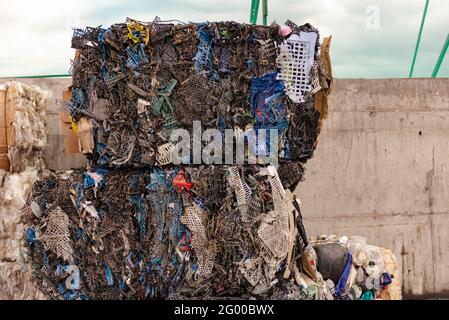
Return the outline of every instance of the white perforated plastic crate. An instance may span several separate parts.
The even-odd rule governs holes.
[[[299,36],[295,34],[290,36],[286,41],[279,45],[280,51],[277,61],[280,71],[277,79],[284,80],[285,89],[287,94],[294,102],[299,103],[304,101],[304,94],[312,90],[310,75],[311,69],[314,62],[315,43],[317,35],[314,33],[309,33],[301,32]]]

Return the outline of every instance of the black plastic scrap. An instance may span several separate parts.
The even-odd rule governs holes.
[[[54,299],[140,299],[227,298],[231,297],[269,299],[308,298],[305,288],[294,284],[295,272],[301,271],[301,257],[308,244],[298,202],[291,194],[304,174],[303,164],[312,157],[317,141],[320,113],[314,108],[314,93],[320,90],[315,77],[326,77],[319,55],[319,32],[308,24],[299,27],[288,20],[289,34],[282,33],[279,24],[267,27],[227,22],[177,24],[165,23],[156,18],[152,23],[129,21],[106,28],[75,29],[71,46],[78,50],[72,66],[73,86],[69,111],[79,130],[79,139],[90,164],[86,170],[52,174],[36,183],[28,203],[27,238],[34,273],[42,291]],[[279,129],[281,157],[278,170],[266,165],[216,165],[174,166],[166,156],[171,131],[176,128],[191,130],[193,120],[200,120],[203,128],[255,130]],[[285,68],[291,58],[296,64],[290,73]],[[286,79],[292,73],[299,78]]]

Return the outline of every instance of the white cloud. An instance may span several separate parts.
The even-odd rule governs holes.
[[[250,1],[234,0],[164,0],[135,0],[131,2],[118,0],[84,0],[72,1],[68,0],[12,1],[1,0],[0,19],[0,76],[48,74],[67,73],[74,51],[69,47],[73,27],[107,25],[117,22],[122,22],[128,16],[141,20],[150,21],[157,15],[164,19],[177,19],[185,21],[197,21],[232,20],[246,23],[249,19]],[[408,74],[425,0],[318,0],[308,1],[286,0],[269,0],[269,21],[276,20],[279,24],[289,19],[299,24],[309,22],[320,29],[322,35],[334,35],[331,51],[335,71],[337,77],[404,77]],[[449,0],[432,0],[430,5],[415,74],[417,76],[429,76],[435,63],[449,29]],[[379,29],[368,29],[367,24],[368,15],[365,8],[375,5],[379,7]],[[449,76],[449,58],[446,59],[439,76]]]

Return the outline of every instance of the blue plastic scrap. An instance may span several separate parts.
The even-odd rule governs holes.
[[[265,129],[276,128],[285,129],[287,126],[287,119],[286,121],[287,111],[283,99],[285,95],[283,80],[277,80],[277,72],[271,72],[273,73],[268,73],[260,77],[254,77],[251,83],[251,92],[249,100],[252,107],[252,112],[256,122],[256,127]]]
[[[336,286],[335,287],[335,292],[338,298],[339,297],[340,298],[344,292],[345,287],[348,279],[352,264],[352,256],[350,252],[348,252],[348,257],[346,265],[344,270]]]
[[[159,189],[162,189],[166,187],[165,173],[163,169],[158,168],[154,168],[150,175],[150,182],[147,186],[146,188],[150,191],[155,191]]]
[[[63,296],[64,300],[76,300],[78,297],[78,295],[77,291],[70,289],[71,290],[67,290],[67,291]]]
[[[109,29],[100,29],[99,33],[98,34],[98,41],[102,54],[104,61],[105,61],[109,60],[110,56],[109,46],[107,45],[106,41],[106,37],[108,33],[112,32],[111,28],[107,28]]]
[[[253,70],[254,64],[254,63],[252,59],[246,59],[245,61],[247,68],[251,70],[252,68]]]
[[[195,69],[198,73],[203,71],[210,72],[212,68],[211,60],[213,55],[212,38],[211,38],[208,25],[206,23],[198,25],[198,31],[197,29],[198,34],[199,42],[196,55],[193,59],[195,65]]]
[[[92,187],[96,188],[105,186],[106,182],[105,178],[109,170],[104,168],[96,168],[91,170],[91,172],[93,172],[97,174],[101,179],[102,180],[96,181],[94,180],[91,175],[87,174],[90,172],[86,172],[84,173],[83,188],[86,189]]]
[[[86,97],[82,88],[74,88],[72,91],[72,98],[69,106],[69,110],[72,117],[76,116],[77,111],[84,108],[86,104]]]
[[[126,52],[128,56],[128,58],[126,61],[126,66],[132,69],[134,69],[138,67],[142,64],[149,62],[148,58],[145,53],[144,48],[145,50],[145,46],[143,43],[139,43],[135,45],[131,45],[127,47]]]
[[[113,286],[114,285],[114,281],[111,269],[110,268],[106,261],[103,261],[103,263],[105,274],[106,279],[109,286]]]
[[[391,284],[392,282],[392,277],[390,273],[386,272],[383,272],[380,278],[380,282],[382,286],[386,286]]]
[[[220,72],[225,73],[230,72],[229,67],[229,62],[230,56],[229,49],[225,47],[225,48],[222,49],[220,56],[219,66]]]
[[[75,192],[75,203],[77,210],[81,210],[82,204],[82,202],[84,198],[83,185],[80,183],[76,183],[72,184],[72,187]]]
[[[249,101],[252,107],[252,114],[255,120],[255,125],[254,132],[257,138],[256,143],[253,148],[256,155],[269,155],[271,150],[270,135],[268,131],[265,136],[265,141],[259,141],[258,136],[259,129],[263,129],[267,130],[276,128],[279,136],[288,128],[287,108],[284,102],[285,93],[284,90],[285,88],[282,80],[277,79],[278,72],[272,72],[259,77],[253,77],[251,84],[251,93],[249,99]]]
[[[27,229],[26,236],[27,242],[30,246],[36,240],[36,236],[35,232],[34,227],[30,227]]]
[[[107,155],[106,151],[105,153],[106,147],[106,143],[95,142],[96,153],[99,155],[98,161],[98,165],[101,166],[108,165],[110,162],[111,157]]]
[[[80,227],[77,229],[77,237],[78,239],[82,239],[84,234],[84,230]]]
[[[46,209],[47,202],[44,195],[42,195],[38,197],[38,203],[41,211],[45,211]]]
[[[139,194],[131,194],[130,197],[130,202],[134,207],[136,212],[136,216],[137,222],[139,226],[139,233],[141,238],[144,238],[146,234],[146,206],[144,200],[143,195]]]

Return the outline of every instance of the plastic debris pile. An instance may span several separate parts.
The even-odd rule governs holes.
[[[354,300],[372,300],[376,299],[389,300],[402,300],[401,287],[396,258],[390,250],[367,244],[366,238],[359,236],[353,236],[349,238],[346,236],[340,237],[332,236],[311,237],[311,244],[304,254],[309,260],[311,268],[307,268],[307,272],[301,275],[302,283],[315,298]]]
[[[0,241],[0,300],[11,299],[44,299],[45,297],[39,290],[39,285],[33,281],[33,277],[30,266],[27,264],[26,255],[26,248],[24,236],[26,228],[22,222],[23,213],[22,209],[25,205],[38,174],[36,169],[28,167],[26,170],[20,173],[8,173],[0,168],[0,232],[1,236]]]
[[[45,124],[46,102],[50,96],[50,92],[42,90],[38,87],[16,82],[8,82],[0,85],[0,169],[0,192],[0,299],[43,299],[44,296],[32,280],[32,274],[26,259],[24,232],[25,228],[22,222],[23,210],[32,187],[38,176],[38,173],[45,169],[45,165],[43,157],[43,151],[47,144],[47,136]]]
[[[45,125],[45,103],[51,97],[51,92],[42,90],[36,86],[30,86],[22,83],[14,82],[9,82],[1,86],[6,92],[5,114],[7,126],[6,134],[8,149],[8,157],[10,166],[9,171],[14,172],[22,172],[28,167],[33,167],[41,171],[46,168],[43,158],[43,150],[47,144],[47,135]]]
[[[331,291],[327,273],[312,269],[321,261],[310,257],[321,252],[310,244],[302,223],[300,202],[292,193],[303,176],[303,164],[313,156],[322,119],[326,116],[331,73],[328,52],[321,56],[318,30],[307,24],[299,27],[289,21],[282,27],[275,25],[267,27],[226,22],[175,25],[155,19],[151,24],[132,20],[107,28],[76,29],[71,44],[77,51],[72,70],[73,77],[72,100],[68,107],[79,136],[80,148],[89,160],[88,169],[61,173],[53,173],[37,182],[28,201],[26,217],[29,258],[41,289],[51,299],[185,299],[245,298],[272,299],[349,299],[362,297],[344,290],[346,283],[331,272],[336,290]],[[278,169],[268,164],[173,165],[170,156],[173,145],[169,135],[176,127],[192,131],[193,120],[200,120],[202,128],[237,129],[244,133],[267,129],[278,129],[280,161]],[[335,259],[346,267],[349,255]],[[261,149],[270,149],[272,141],[267,139]]]

